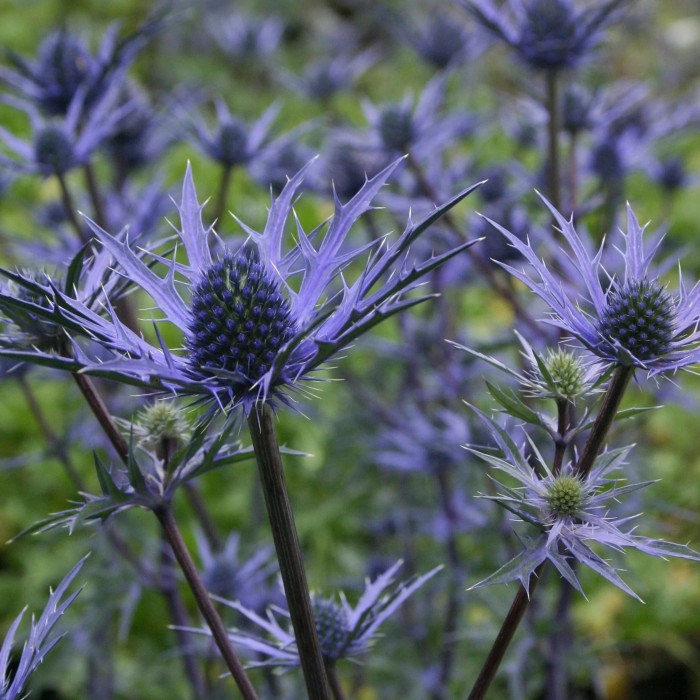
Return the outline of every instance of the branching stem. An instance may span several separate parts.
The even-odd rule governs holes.
[[[527,588],[519,586],[518,591],[467,700],[482,700],[486,694],[528,605],[538,580],[547,562],[545,561],[536,568]],[[578,461],[573,472],[583,479],[587,476],[603,446],[625,391],[634,373],[634,367],[618,365],[614,371],[598,414]]]
[[[163,503],[153,510],[161,525],[165,537],[172,549],[175,557],[195,598],[198,607],[208,626],[225,662],[245,700],[258,700],[258,697],[241,663],[231,645],[225,626],[211,600],[183,539],[168,503]],[[102,427],[120,458],[126,463],[129,458],[129,446],[122,435],[90,378],[86,375],[74,374],[75,379],[93,413]]]

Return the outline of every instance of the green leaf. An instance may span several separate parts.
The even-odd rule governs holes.
[[[513,390],[507,389],[502,389],[486,381],[486,384],[490,394],[508,414],[520,419],[530,424],[542,426],[543,422],[541,416],[526,405],[522,401]]]

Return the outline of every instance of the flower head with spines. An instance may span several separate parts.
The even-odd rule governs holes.
[[[185,346],[174,352],[159,337],[156,346],[124,325],[107,301],[104,314],[57,290],[47,290],[55,322],[63,325],[73,338],[72,358],[8,349],[3,354],[72,371],[77,370],[180,395],[188,395],[221,409],[243,406],[247,412],[259,401],[289,402],[289,392],[340,350],[382,320],[431,296],[404,296],[419,283],[423,276],[473,243],[464,243],[441,254],[413,255],[408,250],[422,232],[475,188],[470,187],[416,224],[409,220],[405,231],[391,242],[386,237],[367,243],[353,244],[347,239],[351,229],[401,161],[399,159],[372,178],[345,204],[334,196],[334,214],[308,234],[295,216],[297,242],[287,250],[284,241],[287,223],[292,216],[295,197],[310,163],[294,176],[273,201],[262,233],[239,222],[248,235],[248,242],[237,249],[218,239],[214,244],[212,230],[204,226],[191,172],[188,167],[179,208],[181,227],[176,231],[187,257],[132,248],[126,236],[114,236],[89,222],[104,251],[113,257],[115,271],[150,295],[166,320],[182,332]],[[112,360],[90,356],[75,338],[80,335],[87,336],[112,352]],[[348,268],[362,256],[366,261],[353,282],[349,278]],[[0,306],[13,307],[12,299],[0,298]]]
[[[623,233],[624,249],[620,251],[625,268],[616,274],[604,267],[605,241],[595,253],[590,243],[576,232],[571,219],[567,220],[545,198],[540,195],[554,218],[568,248],[564,254],[567,272],[579,279],[562,281],[535,252],[529,241],[522,241],[502,226],[489,220],[530,263],[530,269],[520,269],[508,264],[500,263],[502,267],[528,287],[548,304],[552,313],[548,321],[577,339],[595,355],[606,363],[644,369],[651,375],[677,371],[700,361],[700,282],[687,290],[679,273],[679,291],[673,295],[659,277],[652,263],[661,240],[657,238],[649,251],[645,251],[643,237],[646,226],[640,225],[631,207],[627,204],[627,232]]]
[[[508,0],[503,7],[499,7],[491,0],[463,0],[463,4],[483,27],[513,48],[523,60],[535,69],[544,70],[554,70],[573,67],[581,62],[599,39],[602,30],[611,20],[613,14],[624,0],[605,0],[601,2],[588,3],[583,7],[577,7],[575,0]]]
[[[632,448],[628,447],[602,452],[587,475],[576,474],[573,463],[567,463],[556,473],[549,467],[534,443],[530,440],[526,451],[516,444],[506,428],[472,406],[474,411],[488,427],[498,447],[498,453],[464,445],[467,449],[507,478],[508,484],[494,478],[499,490],[497,494],[483,497],[494,501],[516,516],[517,520],[534,527],[533,535],[521,538],[525,548],[496,572],[473,587],[519,580],[527,591],[530,578],[544,561],[550,561],[558,571],[579,593],[583,594],[572,560],[590,568],[629,595],[640,598],[623,580],[616,569],[593,548],[600,546],[621,552],[632,549],[661,558],[672,557],[700,561],[700,553],[686,546],[638,535],[635,527],[629,527],[630,516],[617,517],[612,513],[621,496],[648,486],[654,482],[626,484],[624,478],[612,479],[610,473],[620,470]]]
[[[0,67],[0,82],[4,83],[43,114],[53,117],[66,116],[76,95],[82,93],[87,115],[104,94],[122,83],[127,70],[141,49],[163,24],[157,13],[129,36],[118,38],[118,24],[113,24],[107,29],[95,54],[91,53],[81,38],[65,28],[49,33],[39,45],[36,58],[31,60],[12,51],[7,52],[7,56],[14,69]]]
[[[249,124],[240,118],[232,114],[223,100],[217,100],[215,104],[216,120],[215,129],[208,130],[200,114],[193,117],[187,114],[183,117],[193,141],[209,158],[227,167],[247,166],[262,153],[267,143],[270,129],[279,112],[279,105],[274,103],[255,121]]]
[[[312,594],[312,607],[323,656],[326,663],[332,664],[341,659],[346,659],[366,652],[375,641],[378,629],[398,608],[403,602],[437,573],[443,567],[437,567],[425,574],[400,583],[392,590],[388,591],[402,562],[398,561],[373,581],[366,579],[364,592],[354,606],[349,603],[345,595],[341,593],[338,599]],[[217,598],[223,604],[239,612],[266,636],[261,636],[236,630],[229,633],[229,638],[237,647],[246,650],[262,661],[256,660],[251,666],[293,667],[299,665],[299,657],[293,632],[288,624],[289,612],[283,608],[271,606],[264,617],[238,602]],[[207,630],[191,630],[208,635]]]

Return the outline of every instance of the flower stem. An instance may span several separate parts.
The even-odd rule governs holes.
[[[559,116],[559,73],[556,69],[546,70],[546,92],[547,110],[549,118],[548,127],[548,196],[555,209],[561,210],[561,202],[560,161]]]
[[[618,365],[614,371],[604,398],[603,402],[592,429],[582,451],[580,458],[575,466],[574,471],[580,478],[585,478],[590,471],[603,445],[608,432],[616,414],[625,391],[634,373],[634,367]]]
[[[337,672],[337,668],[335,664],[329,664],[327,667],[328,677],[334,700],[345,700],[345,695]]]
[[[481,700],[486,694],[526,609],[539,578],[547,562],[543,561],[535,570],[527,588],[520,586],[512,604],[467,700]],[[614,371],[598,414],[574,471],[581,478],[586,478],[605,442],[606,437],[616,414],[625,391],[634,373],[634,367],[618,365]]]
[[[189,624],[188,615],[179,591],[171,556],[164,541],[164,545],[160,564],[159,589],[165,600],[174,626],[174,633],[182,656],[185,674],[194,692],[194,698],[206,697],[207,693],[204,679],[193,653],[192,633],[185,631]]]
[[[111,416],[109,411],[91,379],[87,375],[75,373],[73,377],[90,408],[93,414],[97,419],[120,459],[127,464],[129,457],[129,446]]]
[[[56,177],[58,181],[61,193],[62,200],[66,215],[78,238],[82,244],[88,243],[91,238],[79,221],[77,215],[77,211],[65,177],[62,173],[56,173]]]
[[[218,648],[242,695],[245,700],[257,700],[258,697],[241,663],[230,644],[227,631],[211,600],[188,550],[175,520],[171,509],[168,504],[163,504],[154,511],[162,527],[164,535],[171,547],[177,561],[194,596],[199,609],[211,631]]]
[[[97,178],[94,167],[91,162],[87,161],[83,167],[83,172],[85,177],[85,181],[93,208],[95,217],[95,221],[102,229],[108,229],[108,224],[103,199],[99,187]]]
[[[330,700],[328,680],[314,621],[302,555],[288,493],[274,422],[274,413],[268,404],[263,403],[255,406],[248,417],[248,425],[252,440],[281,573],[289,611],[295,634],[299,656],[310,700]]]
[[[546,562],[542,562],[535,570],[529,581],[527,589],[523,586],[519,586],[518,590],[484,664],[467,700],[483,700],[494,678],[509,645],[528,606]]]
[[[226,204],[234,170],[233,165],[223,165],[222,167],[218,193],[217,195],[216,206],[213,219],[217,228],[218,232],[221,228],[221,221],[226,209]]]
[[[558,399],[556,403],[558,415],[557,437],[555,441],[555,450],[552,467],[552,473],[556,476],[560,473],[568,445],[565,439],[565,435],[569,426],[569,413],[570,403],[565,399]]]
[[[152,510],[160,522],[164,535],[171,547],[178,563],[195,598],[197,605],[207,624],[227,666],[240,690],[244,700],[258,700],[257,695],[241,663],[232,647],[225,627],[209,596],[180,532],[168,503],[164,503]],[[75,379],[87,402],[120,458],[126,463],[129,458],[129,445],[123,437],[91,380],[87,375],[73,374]]]

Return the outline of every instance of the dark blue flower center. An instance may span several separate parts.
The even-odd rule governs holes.
[[[414,137],[414,128],[412,116],[409,109],[399,105],[394,105],[384,109],[379,118],[378,128],[384,147],[389,150],[398,151],[405,150],[411,143]]]
[[[219,159],[223,164],[232,166],[246,163],[249,157],[248,146],[248,139],[247,128],[244,122],[233,118],[221,126],[219,131],[218,138]]]
[[[342,657],[347,648],[349,631],[347,615],[343,607],[329,599],[314,597],[312,601],[312,608],[319,640],[323,657],[329,661],[334,661]]]
[[[192,304],[192,317],[187,342],[190,362],[199,373],[219,369],[236,374],[237,380],[251,386],[269,370],[277,352],[295,333],[295,325],[289,302],[280,291],[279,284],[268,272],[252,250],[244,250],[234,254],[228,253],[205,272],[193,291]]]
[[[668,352],[676,332],[676,315],[672,300],[661,285],[655,280],[644,279],[629,282],[608,292],[607,306],[600,318],[598,331],[607,339],[617,341],[621,347],[639,360],[648,360],[659,357]]]
[[[47,174],[64,174],[72,168],[75,163],[73,146],[69,137],[60,126],[50,125],[42,129],[36,136],[34,145],[35,157],[37,162]]]
[[[559,68],[569,66],[576,62],[583,47],[580,44],[576,22],[570,3],[563,0],[533,0],[526,8],[524,21],[519,42],[519,48],[528,61],[537,68]]]
[[[84,45],[74,36],[64,30],[50,36],[41,44],[34,78],[40,82],[43,88],[39,98],[42,109],[50,115],[63,115],[78,89],[88,75],[91,57]]]

